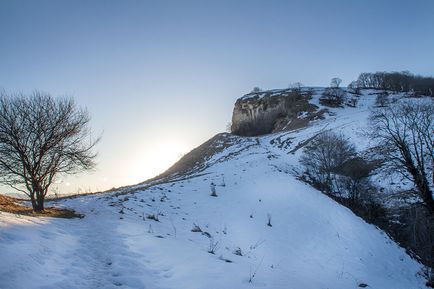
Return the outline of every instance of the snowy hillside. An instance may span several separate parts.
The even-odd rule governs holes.
[[[227,134],[220,135],[207,145],[213,147],[201,161],[192,161],[191,169],[175,170],[153,181],[108,194],[94,195],[59,201],[56,205],[70,207],[87,216],[82,219],[40,219],[0,213],[0,288],[111,288],[236,289],[250,288],[291,289],[344,289],[365,287],[375,289],[408,289],[425,288],[425,280],[417,273],[423,268],[383,232],[354,215],[351,211],[296,178],[294,172],[300,170],[298,161],[304,143],[319,132],[326,130],[344,131],[361,150],[368,146],[367,139],[361,134],[366,127],[370,107],[374,104],[375,96],[365,89],[356,107],[330,108],[324,119],[311,122],[307,128],[257,137],[243,138]],[[322,108],[318,100],[321,89],[316,88],[312,102]]]

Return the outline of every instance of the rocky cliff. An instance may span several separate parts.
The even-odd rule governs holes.
[[[288,129],[295,129],[308,123],[309,119],[319,115],[315,114],[317,107],[309,102],[312,96],[316,92],[312,89],[278,89],[269,91],[252,92],[245,95],[237,100],[233,112],[232,119],[231,132],[238,135],[245,136],[253,136],[265,134]]]

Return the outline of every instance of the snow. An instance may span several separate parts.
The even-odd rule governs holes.
[[[328,129],[345,132],[361,150],[370,145],[362,133],[366,128],[369,111],[376,97],[365,92],[356,108],[333,108],[326,119],[315,121],[307,128],[296,131],[278,133],[257,138],[233,138],[233,144],[207,160],[207,169],[178,180],[149,186],[136,186],[137,192],[125,194],[116,192],[108,194],[93,195],[59,201],[57,205],[68,206],[87,216],[83,219],[61,219],[21,217],[5,213],[0,215],[0,288],[180,288],[191,289],[296,288],[313,289],[330,288],[341,289],[356,288],[363,283],[378,289],[407,289],[426,288],[422,277],[417,274],[423,267],[379,229],[366,223],[350,211],[311,187],[297,180],[293,172],[299,168],[298,161],[302,150],[297,148],[299,144],[318,133]],[[215,255],[208,252],[210,243],[218,243]],[[211,182],[216,185],[217,197],[211,197]],[[192,232],[193,225],[198,225],[203,232]],[[159,217],[157,221],[146,218],[152,214]],[[233,253],[241,248],[242,257]],[[266,225],[271,215],[271,226]]]

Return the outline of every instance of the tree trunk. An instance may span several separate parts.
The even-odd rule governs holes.
[[[40,212],[44,210],[44,197],[42,192],[36,192],[36,199],[35,206],[33,206],[33,210],[36,212]]]
[[[407,170],[413,178],[413,182],[418,190],[421,198],[423,200],[424,204],[431,216],[434,216],[434,199],[425,173],[423,169],[418,169],[415,165],[410,153],[407,147],[403,146],[404,147],[401,151],[405,164]]]
[[[416,185],[427,208],[430,213],[430,214],[434,216],[434,201],[431,189],[430,188],[427,180],[425,176],[419,174],[416,178],[415,176]]]
[[[35,198],[35,193],[33,192],[30,193],[31,199],[32,207],[34,211],[36,211],[37,205]]]

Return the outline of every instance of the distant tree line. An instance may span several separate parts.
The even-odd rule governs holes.
[[[389,90],[395,92],[413,92],[417,95],[424,95],[433,96],[434,92],[434,77],[427,77],[413,74],[407,71],[402,72],[385,72],[365,73],[361,73],[355,83],[354,82],[350,84],[351,87],[355,87],[369,89],[374,89]]]

